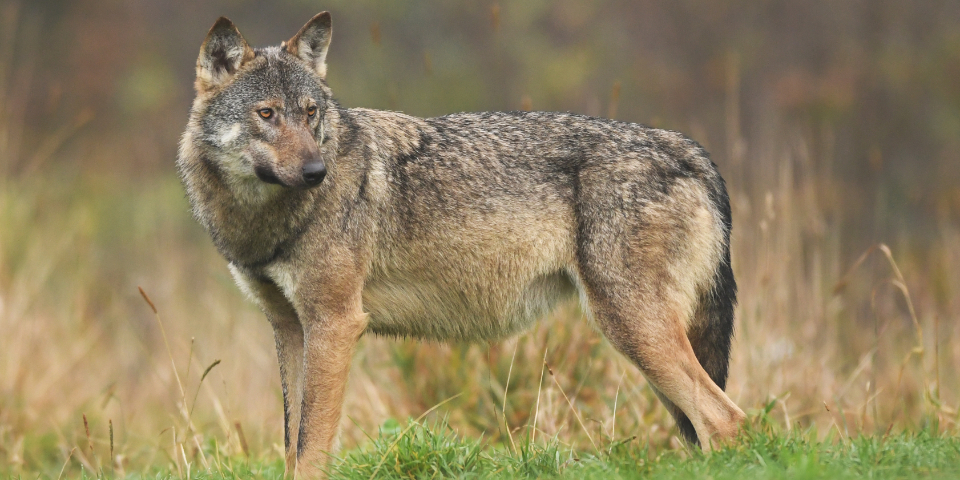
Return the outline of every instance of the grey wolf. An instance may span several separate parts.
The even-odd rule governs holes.
[[[196,96],[176,163],[195,215],[226,259],[239,287],[259,305],[274,329],[283,389],[287,473],[302,477],[321,476],[328,455],[335,448],[348,369],[357,340],[365,333],[443,340],[493,341],[526,329],[562,299],[576,295],[599,331],[640,369],[677,422],[683,438],[707,448],[735,437],[745,416],[724,393],[737,292],[730,261],[731,212],[724,183],[704,149],[676,132],[574,114],[537,112],[465,113],[424,119],[393,112],[341,107],[326,82],[326,57],[332,34],[330,14],[324,12],[311,19],[298,33],[278,47],[251,49],[232,22],[221,17],[207,34],[197,62]]]

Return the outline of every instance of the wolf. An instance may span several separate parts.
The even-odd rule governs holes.
[[[226,260],[238,286],[260,307],[274,330],[283,392],[286,473],[302,478],[323,476],[328,456],[335,448],[349,366],[356,343],[366,333],[437,340],[493,341],[526,329],[564,298],[577,297],[599,331],[641,371],[678,424],[683,438],[706,449],[735,438],[746,416],[725,394],[737,289],[730,261],[731,212],[724,181],[702,147],[678,133],[634,124],[567,113],[525,112],[463,113],[425,119],[389,111],[341,107],[326,82],[326,58],[332,35],[331,15],[323,11],[280,46],[252,49],[229,19],[218,19],[202,44],[196,67],[196,96],[178,154],[177,167],[195,216]]]

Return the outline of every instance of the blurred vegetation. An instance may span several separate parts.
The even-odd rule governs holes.
[[[813,426],[849,437],[935,425],[955,433],[960,419],[960,265],[960,1],[843,0],[834,2],[645,0],[468,2],[278,1],[141,2],[0,0],[0,473],[45,471],[66,461],[71,472],[109,466],[148,472],[153,465],[211,465],[207,452],[278,458],[282,435],[279,381],[269,326],[232,284],[223,262],[189,214],[173,166],[191,100],[195,58],[206,32],[219,15],[229,16],[255,46],[274,45],[291,36],[317,11],[331,10],[335,26],[327,80],[343,106],[394,109],[421,116],[480,110],[564,110],[680,130],[707,146],[730,188],[734,212],[733,260],[741,292],[729,393],[743,408],[770,406],[784,429]],[[679,448],[670,419],[633,367],[610,349],[570,304],[521,338],[490,345],[441,345],[365,337],[355,360],[345,410],[344,445],[358,446],[387,419],[415,416],[454,396],[441,412],[459,432],[503,446],[527,426],[584,451],[593,443],[638,436],[646,447]],[[136,289],[146,290],[161,313],[155,318]],[[222,359],[203,381],[200,373]]]
[[[652,1],[394,2],[356,1],[206,2],[196,5],[176,2],[36,1],[3,0],[3,143],[4,168],[14,174],[48,162],[72,171],[106,171],[141,180],[171,171],[176,144],[192,95],[193,64],[203,35],[218,15],[230,16],[253,45],[271,45],[287,38],[318,9],[333,12],[335,35],[329,59],[331,87],[344,105],[399,110],[428,117],[458,111],[519,109],[527,103],[534,109],[565,110],[651,124],[684,131],[706,145],[725,173],[749,172],[777,159],[773,138],[801,138],[810,143],[814,167],[836,179],[845,199],[838,212],[856,241],[853,251],[877,237],[908,236],[928,243],[940,216],[955,220],[960,203],[960,80],[960,5],[953,0],[895,1],[790,2],[731,1],[707,5],[694,1]]]

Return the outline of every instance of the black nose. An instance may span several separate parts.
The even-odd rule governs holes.
[[[324,162],[320,161],[314,161],[316,162],[306,163],[303,167],[302,171],[304,182],[310,186],[314,186],[320,184],[323,180],[326,174],[326,168]]]

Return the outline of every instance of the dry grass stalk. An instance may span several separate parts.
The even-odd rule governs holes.
[[[544,364],[551,378],[566,401],[570,409],[576,418],[584,433],[598,454],[601,453],[600,449],[584,424],[580,415],[568,396],[567,396],[559,382],[554,375],[553,371],[549,365],[545,361]]]
[[[59,474],[57,478],[60,480],[62,477],[67,466],[73,454],[77,447],[73,447],[70,451],[66,458]]]
[[[244,456],[249,458],[250,454],[249,447],[240,422],[238,421],[234,423],[234,424],[242,450]]]

